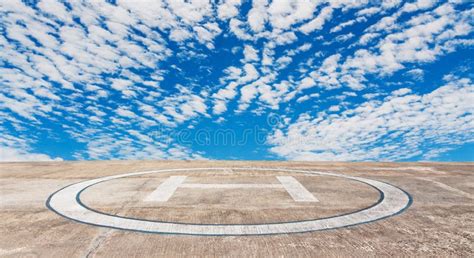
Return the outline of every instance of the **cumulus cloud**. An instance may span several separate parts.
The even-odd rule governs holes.
[[[0,162],[12,162],[35,161],[63,161],[60,157],[53,158],[46,154],[32,152],[30,144],[26,140],[10,135],[6,134],[6,132],[2,132],[2,137],[0,137]]]
[[[425,95],[410,94],[410,89],[398,90],[381,101],[370,101],[363,103],[354,109],[346,110],[339,114],[333,115],[322,114],[315,117],[304,114],[299,117],[297,121],[274,131],[268,141],[275,146],[270,150],[283,157],[294,160],[401,160],[419,156],[426,158],[433,158],[433,152],[423,152],[433,146],[450,149],[463,143],[473,141],[472,136],[474,132],[474,105],[472,101],[474,97],[474,85],[469,78],[458,78]]]
[[[6,137],[15,137],[22,144],[3,145],[3,156],[37,159],[55,159],[33,147],[51,133],[53,138],[70,140],[85,149],[72,151],[74,157],[88,159],[111,158],[203,158],[201,154],[169,137],[155,137],[151,128],[159,128],[168,134],[181,128],[198,128],[200,122],[208,119],[223,125],[235,116],[264,115],[269,112],[291,113],[300,119],[295,124],[332,123],[349,117],[349,112],[363,116],[354,106],[358,105],[376,108],[381,100],[391,103],[392,99],[413,97],[426,98],[420,91],[430,74],[426,69],[451,53],[472,47],[473,8],[462,1],[334,1],[325,2],[308,0],[247,2],[239,0],[205,1],[96,1],[88,2],[45,0],[30,4],[26,1],[11,0],[0,2],[1,27],[0,42],[0,132]],[[284,157],[342,158],[357,159],[360,155],[343,153],[339,150],[318,157],[311,143],[285,154],[276,137],[274,151]],[[471,71],[469,64],[459,64],[464,75]],[[373,152],[365,158],[393,157]],[[350,102],[358,96],[368,100],[365,104]],[[432,85],[427,85],[434,94],[442,94]],[[456,79],[457,84],[464,85],[466,79]],[[347,139],[349,145],[359,146],[357,142]],[[422,101],[411,108],[428,105]],[[427,157],[433,157],[438,152],[432,151]],[[281,134],[284,139],[286,133],[282,128]]]
[[[259,59],[258,55],[258,51],[256,49],[249,45],[246,45],[244,48],[244,61],[247,62],[254,61],[258,61]]]
[[[218,6],[218,16],[219,18],[224,20],[232,18],[238,15],[239,11],[238,8],[241,4],[241,1],[239,0],[227,0],[222,3],[222,4]]]
[[[330,7],[326,7],[321,10],[321,11],[318,16],[309,22],[300,27],[300,29],[303,33],[308,34],[313,31],[316,30],[320,30],[324,25],[326,21],[332,17],[333,9]]]
[[[22,150],[16,149],[9,147],[1,147],[0,145],[0,162],[15,162],[36,161],[60,161],[63,159],[59,158],[54,159],[49,156],[45,154],[36,153],[32,153]]]

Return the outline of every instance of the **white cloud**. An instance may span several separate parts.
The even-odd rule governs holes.
[[[416,68],[417,69],[412,69],[408,71],[407,70],[407,74],[411,76],[414,79],[418,81],[422,81],[424,77],[424,71],[422,69]]]
[[[404,5],[403,6],[400,11],[403,12],[412,12],[416,11],[430,8],[434,6],[438,1],[430,0],[419,0],[413,3],[407,3]]]
[[[61,124],[72,139],[76,136],[88,146],[88,150],[77,153],[78,157],[95,158],[111,158],[114,152],[127,157],[192,157],[193,153],[185,147],[153,138],[146,133],[147,128],[158,126],[169,128],[181,126],[194,126],[202,117],[227,122],[227,115],[246,111],[262,114],[269,109],[290,112],[301,112],[299,102],[313,109],[328,106],[333,120],[338,116],[336,108],[347,109],[347,88],[357,91],[375,87],[377,92],[363,92],[368,104],[377,106],[377,100],[389,93],[372,82],[372,78],[383,79],[403,70],[402,78],[415,83],[423,81],[425,65],[459,48],[472,46],[472,8],[458,8],[455,1],[443,3],[423,0],[405,3],[390,0],[367,4],[363,1],[334,1],[326,2],[306,0],[284,1],[253,1],[248,13],[241,12],[242,0],[206,1],[132,1],[120,0],[113,4],[103,1],[64,3],[60,1],[42,0],[33,8],[17,0],[0,2],[3,32],[0,36],[0,85],[0,116],[3,120],[0,127],[8,133],[35,126],[47,130],[50,123]],[[21,147],[4,146],[4,155],[48,158],[30,148],[35,141],[27,142]],[[209,63],[215,53],[244,53],[241,60],[223,60],[228,69],[223,69],[221,78],[213,80],[220,62]],[[352,33],[348,29],[356,24],[367,25],[370,15],[376,23],[364,30],[362,35],[356,30]],[[406,89],[393,88],[392,99],[416,95]],[[323,94],[340,88],[341,94],[330,99],[322,98]],[[110,139],[119,139],[117,143],[127,147],[122,150],[117,146],[105,146]],[[195,68],[196,74],[180,66],[189,60]],[[217,43],[232,42],[229,50]],[[330,100],[339,100],[338,106],[331,106]],[[341,46],[353,40],[358,42],[347,46]],[[98,144],[88,143],[92,139],[98,139]],[[173,88],[176,83],[187,85]],[[409,87],[400,82],[399,87]]]
[[[259,59],[258,55],[258,51],[256,49],[249,45],[245,45],[244,50],[244,60],[245,62],[258,61]]]
[[[433,152],[422,153],[424,149],[433,146],[451,149],[468,142],[472,142],[471,136],[474,132],[474,117],[472,111],[474,107],[474,86],[471,80],[464,78],[454,80],[428,94],[422,95],[410,94],[408,89],[400,90],[380,101],[368,101],[351,110],[347,110],[339,114],[330,116],[323,114],[316,117],[301,115],[299,119],[283,129],[276,129],[269,138],[269,142],[275,146],[271,150],[275,153],[285,158],[299,160],[401,160],[424,154],[427,157],[433,158]]]
[[[203,21],[204,19],[212,14],[212,7],[209,1],[192,1],[190,2],[182,0],[175,0],[173,1],[169,1],[168,4],[172,12],[180,18],[186,23],[192,25],[199,22]]]
[[[180,42],[188,39],[191,38],[192,34],[187,30],[186,29],[178,28],[179,29],[172,30],[170,34],[170,39],[174,41]]]
[[[299,103],[300,103],[310,99],[309,95],[305,95],[300,97],[296,100],[298,104]]]
[[[247,20],[251,29],[255,32],[259,32],[263,30],[267,19],[267,13],[266,8],[267,2],[266,0],[263,0],[259,1],[255,1],[252,3],[252,7],[248,14],[248,16]]]
[[[333,11],[333,7],[324,7],[320,12],[317,17],[300,27],[300,29],[303,33],[308,34],[316,30],[320,30],[324,25],[327,20],[331,19]]]
[[[312,78],[308,77],[307,77],[302,80],[301,81],[300,85],[299,86],[299,90],[302,90],[310,88],[316,85],[315,81]]]
[[[238,19],[234,18],[232,18],[229,23],[229,28],[232,33],[238,38],[242,40],[251,40],[252,38],[245,30],[243,27],[244,25],[244,23]]]
[[[120,159],[157,160],[162,159],[202,159],[203,157],[198,153],[194,153],[189,149],[185,147],[168,143],[166,139],[155,139],[145,135],[132,131],[127,134],[125,134],[114,136],[103,134],[93,136],[92,140],[87,142],[87,150],[76,152],[76,158],[103,159],[115,159],[118,157]],[[164,142],[156,141],[158,140],[163,140]],[[167,132],[160,132],[164,134]]]
[[[299,0],[295,1],[273,1],[269,6],[268,10],[269,16],[269,20],[273,28],[280,30],[284,30],[288,29],[295,24],[311,18],[315,9],[318,4],[317,1],[303,0]]]
[[[45,154],[35,153],[25,152],[24,150],[20,150],[9,147],[0,146],[0,162],[15,162],[36,161],[59,161],[63,160],[59,158],[54,158],[54,159],[49,156]]]
[[[396,90],[392,92],[392,95],[397,96],[403,96],[407,94],[412,92],[411,89],[407,88],[403,88]]]
[[[254,65],[250,64],[246,63],[243,68],[245,73],[246,74],[242,77],[238,79],[238,81],[240,84],[252,81],[258,78],[259,74],[257,70]]]
[[[471,11],[455,12],[451,4],[446,3],[433,10],[413,17],[403,23],[395,23],[401,12],[383,18],[375,25],[366,29],[367,33],[361,37],[359,43],[365,44],[381,35],[381,31],[393,31],[397,28],[401,30],[386,34],[373,48],[364,48],[356,50],[353,55],[340,62],[341,56],[337,54],[325,60],[320,68],[314,72],[312,77],[320,83],[329,88],[339,87],[345,85],[353,89],[358,90],[365,88],[366,75],[373,74],[380,76],[387,76],[406,68],[407,64],[433,62],[440,56],[453,51],[457,45],[462,46],[464,42],[456,40],[456,38],[465,36],[472,32],[472,27],[468,22]],[[329,71],[323,66],[332,67]]]
[[[158,103],[159,106],[163,107],[164,111],[164,115],[173,118],[171,120],[177,123],[181,123],[197,116],[202,115],[207,116],[207,106],[203,97],[196,94],[191,91],[185,87],[178,85],[179,94],[168,96]]]
[[[218,17],[223,20],[229,19],[234,17],[238,15],[239,11],[238,8],[241,4],[241,0],[225,0],[222,4],[218,6]]]
[[[9,162],[32,161],[61,161],[61,158],[53,158],[46,154],[36,153],[32,151],[28,141],[8,134],[9,133],[0,131],[2,133],[2,137],[0,137],[0,162]]]
[[[116,111],[117,114],[123,117],[128,118],[136,118],[137,116],[136,114],[125,108],[121,107],[119,107]]]

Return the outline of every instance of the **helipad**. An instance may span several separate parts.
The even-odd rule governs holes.
[[[154,161],[111,161],[97,162],[0,163],[0,256],[45,256],[49,257],[110,256],[328,256],[406,255],[469,256],[473,253],[474,171],[472,163],[322,163],[300,162],[233,162],[211,161],[174,162]]]
[[[223,236],[228,235],[258,235],[296,233],[335,229],[367,223],[393,216],[404,211],[411,204],[411,197],[405,191],[389,184],[374,180],[332,173],[289,169],[259,168],[190,168],[186,169],[168,169],[129,173],[89,180],[68,186],[56,192],[49,197],[47,203],[48,208],[66,218],[79,222],[96,226],[150,233],[158,233]],[[153,191],[146,196],[143,201],[159,207],[161,203],[167,202],[180,187],[185,196],[181,198],[189,199],[185,195],[193,195],[188,189],[199,189],[204,192],[209,189],[218,190],[213,193],[207,191],[206,195],[214,194],[218,196],[236,189],[241,189],[241,195],[248,198],[248,202],[239,204],[231,199],[227,205],[238,205],[234,209],[238,211],[238,206],[245,210],[249,207],[253,196],[260,194],[267,194],[272,201],[262,208],[272,209],[272,204],[285,201],[281,194],[271,198],[276,193],[262,193],[261,190],[285,190],[293,202],[307,203],[303,208],[310,209],[315,206],[332,205],[341,201],[337,198],[321,202],[296,179],[290,175],[277,175],[281,174],[297,174],[307,182],[316,181],[315,187],[321,186],[326,183],[324,177],[334,177],[361,183],[378,191],[378,198],[370,204],[360,209],[356,206],[351,211],[338,213],[331,216],[318,218],[318,213],[308,212],[308,217],[297,220],[285,221],[276,220],[265,223],[242,223],[238,224],[175,222],[159,219],[160,213],[156,214],[158,220],[122,216],[99,211],[84,204],[81,198],[82,193],[92,187],[107,187],[99,184],[113,180],[141,176],[147,176],[164,173],[176,173],[180,176],[169,176]],[[247,177],[245,171],[251,174],[257,173],[260,177],[273,177],[268,174],[277,174],[275,177],[280,183],[270,183],[185,183],[189,173],[192,177],[193,172],[200,172],[201,178],[208,179],[225,178],[218,173],[227,174],[229,170],[240,172],[238,176],[231,172],[233,177],[238,179]],[[200,209],[205,205],[213,206],[211,202],[199,201],[194,204],[202,207],[196,207],[192,204],[188,204],[191,208],[189,212]],[[279,210],[280,213],[292,213],[295,208],[288,206],[285,211]],[[350,200],[351,196],[341,196]],[[202,172],[213,174],[205,176]],[[135,181],[135,185],[143,185]],[[101,194],[95,196],[100,199]],[[329,191],[338,191],[337,188]],[[145,182],[151,179],[145,178]],[[221,207],[217,206],[218,212]]]

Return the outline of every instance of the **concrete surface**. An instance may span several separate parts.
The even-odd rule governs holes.
[[[111,257],[190,256],[348,256],[384,256],[423,255],[446,256],[474,256],[474,163],[353,163],[188,161],[96,161],[83,162],[0,163],[0,257],[80,257],[103,256]],[[313,232],[257,236],[197,236],[141,233],[82,224],[62,217],[45,207],[46,200],[56,191],[68,185],[98,178],[142,171],[184,168],[213,168],[228,167],[226,169],[160,173],[113,179],[90,187],[81,193],[81,201],[87,206],[100,212],[130,218],[192,224],[255,224],[276,223],[333,217],[367,208],[379,201],[380,193],[362,182],[336,177],[276,171],[270,169],[287,169],[325,172],[385,182],[405,190],[413,199],[411,206],[394,216],[368,223],[344,228]],[[319,202],[298,202],[282,187],[252,187],[279,184],[278,176],[291,176],[304,186]],[[147,196],[157,189],[168,177],[187,176],[185,183],[193,187],[179,187],[167,201],[146,201]],[[240,189],[239,185],[248,185]]]

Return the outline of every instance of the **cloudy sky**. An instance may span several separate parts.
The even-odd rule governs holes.
[[[349,0],[321,1],[300,0],[284,1],[245,1],[235,0],[213,1],[142,1],[30,1],[0,0],[0,160],[189,159],[334,160],[452,161],[474,160],[474,49],[473,45],[474,7],[471,1],[387,1]]]

